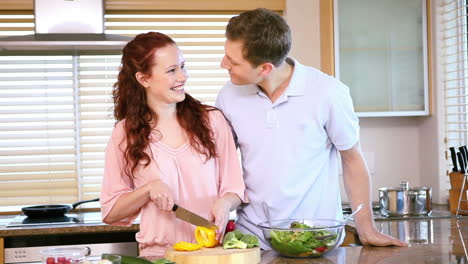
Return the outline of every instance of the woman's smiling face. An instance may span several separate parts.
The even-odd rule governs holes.
[[[174,104],[183,101],[185,98],[185,91],[184,89],[185,83],[188,77],[185,67],[185,61],[179,48],[175,45],[167,45],[167,46],[160,48],[154,53],[150,76],[146,76],[140,79],[140,82],[146,89],[147,98],[150,105],[157,104]]]

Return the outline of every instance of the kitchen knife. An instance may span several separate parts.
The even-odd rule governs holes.
[[[464,146],[460,147],[459,148],[460,152],[463,159],[464,165],[465,166],[467,166],[468,164],[467,165],[468,159],[467,159],[468,157],[466,152],[465,154],[465,149],[462,147]],[[464,167],[463,168],[466,172],[466,167]]]
[[[454,172],[458,172],[457,159],[457,157],[456,152],[454,147],[450,147],[449,150],[450,148],[451,157],[453,165],[452,171]]]
[[[463,157],[461,153],[459,152],[458,151],[457,155],[460,166],[460,168],[459,172],[461,173],[465,173],[465,165]]]
[[[212,229],[218,229],[218,227],[208,220],[186,209],[181,207],[176,204],[175,203],[171,211],[174,211],[177,218],[192,224],[196,226],[201,226]]]
[[[464,155],[465,161],[465,165],[467,165],[468,159],[468,150],[466,146],[465,145],[461,147],[460,148],[464,151],[462,152]]]

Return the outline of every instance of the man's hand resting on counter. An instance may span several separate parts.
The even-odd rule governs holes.
[[[377,230],[374,223],[371,202],[371,191],[370,176],[361,151],[359,143],[357,143],[351,148],[340,152],[342,163],[344,185],[352,207],[354,212],[357,208],[357,205],[364,204],[365,206],[355,215],[354,219],[360,240],[363,245],[385,246],[389,246],[393,245],[398,246],[407,246],[409,245],[390,236],[383,234]]]
[[[387,235],[380,232],[374,227],[372,228],[367,228],[370,230],[364,230],[360,231],[358,227],[358,232],[359,238],[362,244],[366,246],[370,245],[373,246],[397,246],[406,247],[409,245],[408,244],[404,242]]]

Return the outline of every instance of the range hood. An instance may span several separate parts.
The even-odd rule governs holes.
[[[34,0],[35,34],[31,35],[4,37],[0,39],[0,50],[8,50],[15,51],[22,50],[33,51],[38,50],[45,51],[68,50],[121,50],[131,38],[126,36],[104,34],[104,5],[103,0]]]

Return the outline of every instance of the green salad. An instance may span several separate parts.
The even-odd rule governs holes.
[[[292,257],[317,257],[322,255],[335,246],[337,237],[337,234],[326,230],[320,230],[316,231],[271,231],[269,241],[272,247],[282,255]],[[292,222],[290,226],[291,229],[308,229],[312,227],[305,224],[298,222]],[[320,228],[319,226],[314,228]]]

